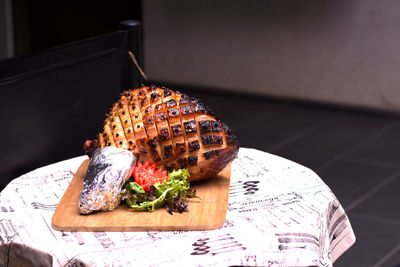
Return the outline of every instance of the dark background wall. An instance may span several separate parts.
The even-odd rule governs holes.
[[[120,29],[119,25],[120,21],[130,19],[141,20],[141,1],[135,0],[101,1],[79,1],[75,0],[65,1],[39,0],[41,1],[19,0],[14,0],[12,3],[14,31],[15,55],[20,55],[83,39],[115,31]]]
[[[217,88],[277,97],[292,98],[394,111],[400,112],[399,76],[400,62],[400,2],[393,0],[384,1],[364,0],[340,0],[336,1],[324,0],[248,0],[208,0],[196,1],[174,0],[145,0],[143,4],[143,22],[145,26],[145,57],[146,74],[156,80],[185,84],[189,83],[202,87]]]
[[[84,154],[82,145],[85,140],[94,138],[101,129],[105,115],[122,90],[130,86],[129,79],[134,73],[127,51],[130,46],[131,36],[119,25],[122,20],[141,20],[141,1],[117,1],[113,2],[83,1],[33,1],[17,0],[12,3],[14,41],[16,57],[0,61],[0,91],[1,95],[0,116],[0,191],[12,179],[39,167],[59,161]]]

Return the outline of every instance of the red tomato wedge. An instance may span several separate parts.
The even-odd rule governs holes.
[[[155,163],[154,163],[150,165],[148,161],[144,161],[142,165],[142,163],[138,163],[134,169],[133,171],[133,175],[135,182],[141,186],[142,186],[145,191],[149,191],[149,186],[159,182],[162,184],[166,182],[168,178],[168,176],[167,171],[162,169],[162,168],[157,169]]]

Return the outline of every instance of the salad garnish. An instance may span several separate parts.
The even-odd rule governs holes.
[[[158,208],[165,207],[168,213],[173,214],[173,212],[177,212],[181,213],[188,210],[188,199],[196,197],[196,193],[194,189],[190,188],[190,183],[186,180],[190,175],[187,169],[174,170],[168,173],[161,168],[157,169],[155,163],[150,165],[146,160],[145,162],[137,164],[133,171],[133,177],[125,183],[122,192],[122,197],[131,208],[137,211],[152,211]]]

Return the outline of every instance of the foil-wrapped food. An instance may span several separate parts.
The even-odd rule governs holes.
[[[96,153],[101,153],[104,149],[113,147],[123,149],[138,158],[139,163],[146,160],[150,163],[156,162],[157,167],[169,170],[187,168],[190,174],[189,181],[201,180],[214,176],[224,169],[237,155],[239,148],[238,140],[225,123],[215,117],[211,109],[199,100],[177,91],[166,88],[162,88],[154,86],[146,86],[133,90],[129,90],[122,93],[118,101],[114,103],[104,122],[102,130],[95,139],[87,141],[84,146],[86,152],[95,162]],[[123,165],[117,159],[110,161],[109,169],[115,171],[109,173],[108,182],[96,177],[95,171],[88,170],[89,178],[85,179],[84,190],[80,197],[85,197],[85,207],[80,212],[88,213],[99,206],[96,201],[105,202],[94,196],[104,190],[102,182],[108,184],[117,183],[112,192],[107,190],[107,195],[119,196],[121,183],[125,178],[111,176],[118,175],[119,167],[123,173],[129,164]],[[113,210],[120,199],[107,200],[109,207]],[[89,198],[85,196],[88,189],[96,191]],[[100,167],[98,173],[104,175]],[[108,207],[99,209],[105,211]]]
[[[87,214],[96,211],[110,211],[115,209],[120,205],[121,199],[121,191],[124,184],[130,177],[137,160],[137,157],[127,150],[114,147],[107,147],[94,150],[91,156],[91,160],[83,183],[83,189],[80,194],[79,209],[80,213]]]

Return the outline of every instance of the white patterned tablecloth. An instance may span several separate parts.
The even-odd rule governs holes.
[[[64,232],[51,229],[51,219],[57,205],[78,167],[88,157],[84,156],[74,158],[43,167],[16,178],[0,193],[0,265],[17,266],[219,266],[241,265],[246,266],[332,266],[333,262],[355,242],[355,236],[348,218],[339,202],[328,186],[310,169],[278,156],[253,149],[240,148],[238,158],[232,163],[231,182],[228,211],[224,225],[217,230],[205,231],[135,232]]]

